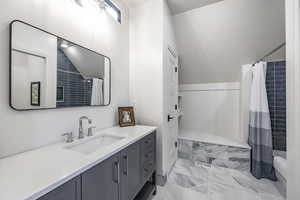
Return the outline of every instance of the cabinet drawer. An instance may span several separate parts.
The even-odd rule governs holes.
[[[143,166],[144,171],[148,171],[153,172],[153,171],[155,167],[155,165],[154,161],[147,161],[149,162],[145,162]]]
[[[156,141],[155,132],[152,133],[144,138],[141,142],[141,164],[142,168],[141,169],[142,183],[144,184],[151,176],[155,170],[156,164]]]
[[[145,162],[153,161],[154,163],[155,158],[155,154],[154,150],[148,150],[150,151],[146,152],[143,154],[141,160],[143,165]]]
[[[142,176],[143,180],[148,180],[154,171],[155,166],[154,162],[147,162],[143,165],[142,172]]]
[[[153,133],[145,137],[142,141],[142,152],[143,154],[148,153],[149,150],[154,150],[155,148],[155,134]]]
[[[50,192],[44,196],[38,199],[39,200],[80,200],[81,198],[80,177],[77,177],[69,181],[61,186]]]
[[[153,150],[151,150],[143,156],[142,161],[143,159],[142,164],[142,175],[143,181],[147,180],[151,175],[154,172],[156,163],[155,162],[155,154]]]

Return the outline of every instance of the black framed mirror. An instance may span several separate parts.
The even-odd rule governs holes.
[[[41,29],[19,20],[13,20],[10,25],[10,106],[14,109],[19,111],[62,108],[88,106],[106,106],[110,104],[111,98],[111,62],[110,58],[50,33]]]

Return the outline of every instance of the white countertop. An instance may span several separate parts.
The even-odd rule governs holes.
[[[93,137],[96,137],[102,134],[116,135],[126,138],[102,148],[95,152],[88,155],[63,148],[70,144],[63,143],[63,142],[26,152],[13,156],[2,159],[0,159],[0,200],[35,200],[64,183],[79,175],[83,172],[92,167],[135,142],[154,131],[157,127],[141,126],[134,126],[132,127],[124,127],[126,128],[115,127],[103,130],[96,133]]]

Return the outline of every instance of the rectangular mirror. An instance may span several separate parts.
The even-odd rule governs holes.
[[[20,21],[14,21],[11,23],[10,64],[10,106],[16,110],[28,110],[47,109],[71,107],[88,106],[105,106],[110,104],[111,92],[110,86],[111,78],[111,63],[109,58],[105,56],[83,47],[59,37]]]

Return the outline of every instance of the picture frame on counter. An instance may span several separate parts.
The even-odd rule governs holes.
[[[135,126],[135,119],[134,108],[129,106],[130,107],[120,107],[118,108],[119,120],[119,125],[120,127]]]

